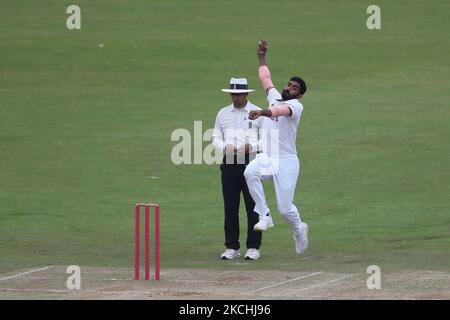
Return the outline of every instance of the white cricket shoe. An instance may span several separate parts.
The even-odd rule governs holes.
[[[271,216],[270,215],[268,216],[263,217],[261,216],[259,217],[259,221],[254,227],[254,231],[265,231],[269,228],[275,227],[274,226]]]
[[[245,259],[248,260],[256,260],[260,257],[260,253],[259,249],[251,248],[249,248],[246,253],[245,255]]]
[[[239,250],[230,249],[226,249],[225,252],[222,253],[221,258],[221,259],[226,260],[232,260],[236,258],[240,257],[240,253]]]
[[[298,236],[293,235],[295,242],[296,252],[299,254],[301,254],[305,252],[308,246],[308,226],[307,224],[302,222],[302,224],[304,227],[304,231],[302,235]]]

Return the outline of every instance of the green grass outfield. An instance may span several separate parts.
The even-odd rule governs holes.
[[[370,31],[366,27],[368,1],[162,1],[45,1],[1,0],[0,9],[0,272],[49,264],[133,268],[133,204],[139,201],[153,201],[161,204],[161,230],[162,268],[181,268],[303,270],[363,270],[372,263],[384,270],[450,270],[450,105],[450,39],[449,1],[375,1],[381,7],[382,29]],[[310,229],[310,247],[305,255],[296,257],[288,226],[276,212],[271,182],[265,185],[277,226],[264,234],[261,260],[254,262],[225,262],[217,259],[223,248],[223,208],[218,165],[174,165],[171,161],[171,132],[178,127],[193,130],[194,120],[203,120],[203,130],[212,127],[219,108],[230,103],[227,95],[221,92],[232,76],[245,76],[256,91],[249,96],[253,103],[264,106],[265,98],[257,79],[256,43],[263,37],[270,43],[267,58],[276,86],[280,88],[292,74],[304,76],[310,88],[302,101],[305,107],[297,142],[303,169],[294,199]],[[81,6],[81,31],[66,30],[66,7],[73,2]]]

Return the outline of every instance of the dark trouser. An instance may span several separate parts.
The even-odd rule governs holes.
[[[259,249],[261,244],[262,232],[255,232],[253,229],[254,225],[259,222],[259,215],[254,210],[255,204],[249,192],[244,175],[243,174],[247,165],[243,164],[227,164],[223,163],[220,167],[221,171],[222,193],[223,191],[225,218],[224,226],[225,232],[225,248],[238,250],[240,248],[239,237],[240,230],[239,225],[239,216],[240,198],[241,190],[243,195],[247,214],[247,239],[246,244],[247,248],[254,248]]]

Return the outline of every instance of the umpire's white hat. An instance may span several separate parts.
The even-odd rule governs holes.
[[[230,93],[245,93],[252,92],[255,90],[249,89],[248,90],[248,86],[247,79],[243,78],[232,78],[230,79],[229,88],[227,89],[222,89],[223,92]]]

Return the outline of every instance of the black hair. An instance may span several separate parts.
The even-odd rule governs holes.
[[[301,78],[297,76],[295,76],[291,78],[290,81],[294,81],[300,84],[300,88],[299,93],[303,95],[307,90],[307,87],[305,81]]]

